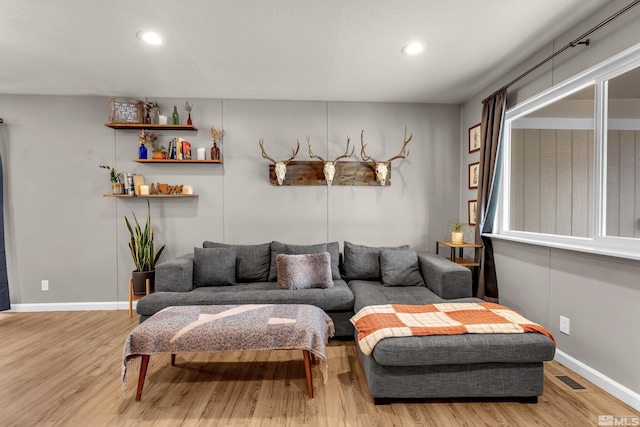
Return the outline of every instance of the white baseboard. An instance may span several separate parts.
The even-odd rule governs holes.
[[[35,312],[58,311],[88,311],[111,310],[128,310],[129,306],[127,301],[122,301],[118,302],[103,302],[53,303],[42,303],[20,304],[11,304],[11,309],[4,312]],[[137,301],[133,301],[133,307],[135,311]]]
[[[635,409],[640,411],[640,394],[639,394],[606,376],[576,359],[561,351],[556,349],[554,360],[565,366],[592,383]]]

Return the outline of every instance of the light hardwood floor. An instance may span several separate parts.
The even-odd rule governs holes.
[[[371,399],[353,341],[331,341],[327,349],[329,367],[327,383],[323,384],[319,364],[313,367],[316,399],[309,399],[306,390],[304,367],[300,351],[276,351],[178,355],[176,366],[171,368],[169,355],[152,357],[141,402],[134,401],[138,370],[136,365],[130,369],[126,392],[122,392],[121,372],[123,344],[128,334],[137,324],[137,318],[129,319],[126,311],[94,311],[86,312],[0,313],[0,426],[206,426],[411,426],[598,426],[598,415],[636,416],[640,414],[554,361],[546,365],[544,394],[536,405],[508,402],[452,400],[395,403],[376,406]],[[555,377],[566,374],[584,386],[587,390],[575,391]]]

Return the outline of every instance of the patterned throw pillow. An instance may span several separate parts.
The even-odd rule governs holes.
[[[334,286],[332,278],[331,265],[331,258],[328,252],[311,254],[295,255],[278,254],[276,257],[277,275],[277,289],[283,289],[329,288]]]

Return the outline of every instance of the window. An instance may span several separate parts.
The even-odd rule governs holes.
[[[558,247],[640,259],[640,45],[631,49],[508,110],[505,119],[500,207],[494,236]]]
[[[612,236],[634,238],[640,238],[640,68],[636,68],[613,78],[605,82],[607,101],[607,120],[606,143],[607,151],[606,178],[606,212],[605,235]]]

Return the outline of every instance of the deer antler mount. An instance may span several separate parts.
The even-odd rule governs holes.
[[[272,158],[268,156],[264,148],[262,138],[258,141],[262,151],[262,157],[272,162],[275,166],[275,172],[278,185],[282,185],[284,181],[286,173],[286,168],[289,163],[297,156],[300,146],[298,140],[296,150],[292,149],[292,154],[287,160],[281,161],[277,161]]]
[[[409,153],[406,149],[407,144],[412,140],[412,133],[407,140],[406,134],[407,130],[405,126],[403,145],[399,153],[385,161],[378,161],[370,155],[367,155],[365,149],[366,145],[364,142],[364,129],[361,133],[361,157],[363,161],[373,163],[376,179],[382,186],[384,186],[389,175],[392,161],[401,158],[406,158]]]
[[[345,153],[337,157],[332,161],[328,161],[317,155],[313,151],[310,142],[310,138],[307,134],[307,139],[309,150],[309,154],[310,158],[316,158],[324,163],[323,171],[326,182],[328,186],[331,186],[335,175],[335,165],[339,160],[343,158],[347,158],[352,156],[355,148],[352,148],[351,154],[349,152],[350,138],[351,137],[347,136],[347,142],[346,146]]]

